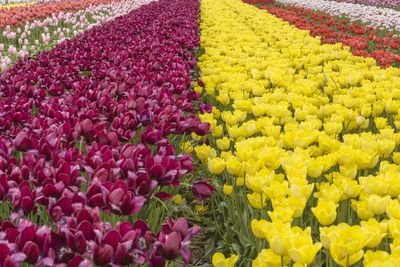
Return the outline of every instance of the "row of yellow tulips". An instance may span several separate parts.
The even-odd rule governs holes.
[[[251,229],[256,238],[268,240],[252,262],[253,266],[311,265],[348,266],[358,263],[367,266],[398,266],[400,262],[400,154],[398,147],[400,143],[400,68],[380,69],[374,60],[354,56],[339,44],[323,46],[319,40],[260,9],[235,0],[201,0],[201,44],[204,54],[198,59],[204,86],[195,88],[214,104],[213,113],[199,114],[201,120],[211,124],[210,144],[195,145],[194,150],[197,156],[208,168],[215,178],[224,180],[223,192],[231,198],[246,198],[247,205],[262,216],[252,219],[251,225],[241,225]],[[231,266],[237,261],[236,255],[227,260],[219,252],[214,258],[214,265]]]

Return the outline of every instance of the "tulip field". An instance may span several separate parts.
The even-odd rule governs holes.
[[[0,267],[29,266],[87,267],[94,266],[185,266],[214,267],[315,266],[400,266],[400,0],[65,0],[25,4],[11,1],[0,7]]]

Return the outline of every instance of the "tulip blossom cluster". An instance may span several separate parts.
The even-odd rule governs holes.
[[[400,8],[400,1],[398,0],[336,0],[334,1],[342,2],[353,3],[367,5],[372,6],[376,6],[389,8],[393,8],[397,9]]]
[[[349,23],[347,19],[340,20],[328,15],[323,15],[319,13],[303,8],[287,6],[287,7],[270,6],[265,8],[270,13],[289,22],[298,28],[304,30],[308,30],[312,36],[320,36],[323,44],[334,44],[339,42],[350,47],[354,55],[368,57],[373,57],[381,67],[385,68],[400,63],[400,56],[399,52],[400,39],[395,37],[393,33],[389,32],[386,37],[378,36],[372,27],[367,28],[354,23]]]
[[[38,51],[48,49],[68,38],[72,38],[77,35],[82,33],[86,30],[98,25],[105,23],[119,16],[122,16],[139,7],[152,1],[149,0],[141,0],[139,1],[131,1],[113,2],[106,4],[92,5],[83,10],[67,12],[68,13],[60,12],[44,19],[37,19],[33,21],[26,21],[24,27],[12,27],[8,24],[4,30],[0,30],[0,71],[4,71],[8,69],[13,62],[29,55],[35,55]]]
[[[374,27],[374,29],[383,29],[400,31],[400,11],[388,8],[384,8],[372,6],[368,6],[359,4],[333,1],[327,0],[277,0],[276,2],[288,5],[291,5],[308,9],[318,12],[324,12],[332,16],[337,16],[339,17],[344,16],[352,22],[359,21],[370,26]]]
[[[76,0],[72,1],[54,1],[41,3],[37,3],[23,6],[12,7],[8,8],[4,7],[0,7],[0,28],[4,28],[5,26],[9,25],[13,27],[15,26],[22,27],[26,21],[32,21],[36,19],[44,19],[53,15],[53,14],[58,15],[59,12],[77,11],[88,8],[89,6],[107,4],[114,2],[119,0]]]
[[[173,197],[161,190],[170,186],[178,187],[182,176],[193,171],[192,154],[178,154],[167,137],[171,134],[177,135],[191,133],[208,134],[209,126],[194,115],[194,101],[199,100],[199,94],[191,89],[191,75],[197,63],[192,52],[199,43],[197,24],[199,5],[197,1],[174,1],[161,0],[144,6],[101,26],[95,26],[71,40],[65,40],[49,51],[39,52],[35,58],[25,57],[0,75],[0,166],[0,200],[12,210],[10,218],[0,223],[0,265],[18,265],[23,261],[31,264],[51,266],[67,262],[73,266],[147,264],[160,266],[181,256],[185,264],[190,262],[191,255],[188,247],[192,235],[199,231],[199,227],[189,228],[185,218],[177,219],[175,224],[170,217],[157,235],[152,233],[144,220],[132,221],[130,216],[137,214],[152,198],[167,199]],[[38,225],[26,219],[40,211],[53,226]],[[130,222],[117,222],[114,226],[100,219],[105,214],[113,214]]]
[[[203,0],[201,7],[201,43],[204,53],[199,59],[201,81],[195,88],[215,104],[210,112],[199,114],[200,121],[209,123],[211,133],[207,135],[208,143],[200,142],[194,147],[195,153],[212,175],[216,186],[212,199],[219,195],[214,212],[222,213],[222,220],[216,216],[218,232],[224,239],[212,260],[215,265],[231,266],[237,261],[244,265],[261,266],[377,266],[396,266],[400,264],[400,132],[400,69],[391,67],[382,70],[373,58],[354,56],[348,47],[341,44],[321,44],[321,38],[310,36],[308,31],[301,30],[265,11],[237,0]],[[363,31],[358,28],[349,28],[354,31]]]
[[[250,4],[263,5],[271,4],[275,3],[275,0],[244,0],[243,2]]]

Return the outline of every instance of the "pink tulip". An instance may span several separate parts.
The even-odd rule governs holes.
[[[11,55],[15,55],[17,53],[17,49],[12,45],[10,45],[10,47],[8,49],[8,53]]]
[[[2,63],[1,66],[1,70],[4,72],[8,70],[7,64],[6,63]]]
[[[4,44],[0,44],[0,51],[4,51]]]
[[[4,63],[5,61],[6,65],[11,65],[12,64],[12,60],[8,57],[6,57]]]

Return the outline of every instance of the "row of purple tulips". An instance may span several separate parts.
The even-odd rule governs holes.
[[[38,265],[75,266],[145,264],[163,267],[167,262],[182,257],[184,264],[190,263],[191,254],[188,247],[191,236],[201,229],[197,226],[190,228],[185,218],[173,220],[169,217],[158,233],[153,233],[145,220],[129,220],[154,198],[169,199],[173,196],[165,192],[170,186],[178,187],[183,176],[193,171],[192,154],[178,154],[168,136],[195,132],[200,135],[206,134],[210,126],[206,123],[201,123],[195,115],[195,104],[200,95],[191,89],[191,77],[196,61],[192,52],[199,43],[198,28],[199,2],[194,0],[162,0],[144,6],[101,26],[96,26],[71,40],[66,40],[50,51],[41,52],[34,58],[26,57],[0,76],[0,167],[0,200],[12,210],[8,219],[0,221],[0,266],[18,266],[23,262]],[[40,225],[28,219],[41,210],[47,210],[42,216],[47,216],[49,223]],[[124,219],[114,224],[101,220],[102,214],[112,214]],[[197,196],[201,194],[201,187],[193,189]]]

